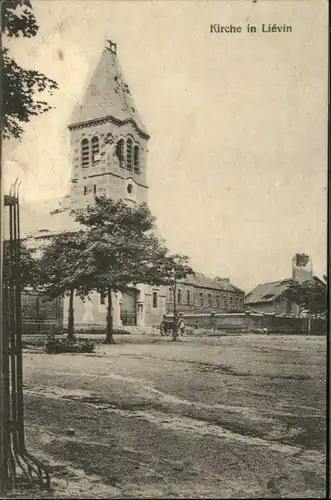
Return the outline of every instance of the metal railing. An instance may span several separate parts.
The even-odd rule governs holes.
[[[120,315],[122,322],[123,326],[137,326],[137,314],[134,312],[123,311]]]

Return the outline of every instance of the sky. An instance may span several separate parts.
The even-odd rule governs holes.
[[[328,2],[321,0],[262,0],[255,3],[245,0],[195,1],[173,0],[163,1],[33,0],[34,12],[41,29],[35,39],[18,39],[10,42],[11,53],[22,66],[41,71],[58,82],[60,88],[49,100],[54,109],[26,124],[23,141],[6,140],[4,155],[5,187],[18,175],[22,181],[21,193],[24,202],[63,196],[67,192],[71,169],[68,125],[72,111],[99,59],[107,38],[117,42],[118,57],[140,115],[150,135],[148,161],[149,204],[162,234],[172,251],[187,254],[194,269],[212,276],[229,277],[234,284],[248,291],[259,283],[290,277],[293,254],[305,252],[312,257],[314,274],[321,276],[326,272],[327,218],[327,70]],[[210,24],[243,26],[242,34],[210,33]],[[261,33],[261,24],[291,25],[292,33]],[[258,26],[257,34],[248,33],[245,28],[248,23]]]

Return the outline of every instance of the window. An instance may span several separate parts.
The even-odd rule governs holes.
[[[157,308],[158,306],[158,297],[157,292],[153,292],[153,308]]]
[[[220,300],[219,295],[216,295],[215,300],[216,304],[216,308],[220,308]]]
[[[230,307],[232,307],[233,303],[233,299],[231,295],[230,297],[229,302],[230,303]]]
[[[130,195],[132,192],[133,188],[132,184],[128,184],[127,189],[127,191]]]
[[[83,139],[81,143],[81,163],[82,167],[88,167],[89,165],[90,157],[89,159],[90,152],[89,143],[88,139]]]
[[[212,298],[211,294],[208,294],[208,307],[212,307]]]
[[[135,173],[139,173],[140,154],[140,153],[138,145],[135,145],[134,150],[134,171]]]
[[[187,303],[189,306],[190,302],[190,291],[187,291]]]
[[[91,141],[92,153],[92,160],[94,163],[97,159],[97,154],[98,156],[100,152],[99,141],[98,137],[94,136]]]
[[[178,290],[177,297],[177,303],[180,304],[181,304],[181,300],[182,292],[181,290]]]
[[[224,296],[224,308],[227,308],[227,298],[228,297]]]
[[[204,302],[203,298],[203,294],[201,293],[199,293],[199,300],[200,306],[203,306]]]
[[[100,303],[101,305],[105,305],[105,292],[103,289],[100,293]]]
[[[83,193],[85,196],[87,193],[87,186],[84,186]]]
[[[116,155],[119,161],[121,167],[124,168],[124,141],[125,140],[121,139],[117,142],[116,147]]]
[[[169,288],[168,293],[169,291],[169,301],[172,301],[172,288]]]
[[[97,192],[97,186],[95,185],[94,184],[93,189],[94,194],[98,193]]]
[[[128,138],[127,143],[127,153],[126,162],[126,166],[128,170],[132,170],[132,163],[133,157],[132,159],[133,149],[133,142],[131,138]]]

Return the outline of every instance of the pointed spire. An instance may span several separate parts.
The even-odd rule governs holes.
[[[99,62],[92,76],[81,101],[76,104],[71,119],[70,126],[75,124],[82,123],[97,119],[105,118],[110,116],[122,122],[130,120],[134,122],[140,131],[146,135],[148,135],[146,130],[140,118],[136,108],[128,85],[124,77],[117,55],[117,44],[108,39]]]

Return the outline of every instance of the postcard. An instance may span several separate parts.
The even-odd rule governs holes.
[[[3,0],[2,5],[2,269],[1,392],[0,497],[41,498],[321,498],[327,496],[326,464],[327,294],[328,8],[327,1],[289,0],[187,0]]]

